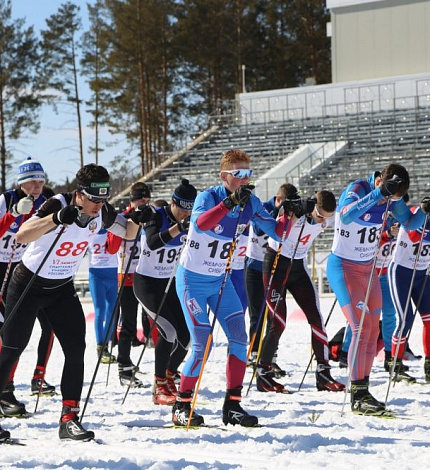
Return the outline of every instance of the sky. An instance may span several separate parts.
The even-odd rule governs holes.
[[[79,158],[78,135],[76,124],[76,115],[68,109],[66,115],[64,111],[56,115],[50,107],[45,106],[42,110],[41,119],[41,127],[38,134],[26,134],[17,141],[11,142],[14,158],[18,164],[29,155],[41,162],[50,180],[56,183],[62,183],[68,178],[73,179],[80,166]],[[59,6],[65,2],[57,0],[12,0],[12,12],[13,18],[25,18],[27,26],[33,25],[37,34],[47,26],[45,20],[58,10]],[[83,117],[84,164],[94,162],[94,156],[87,152],[88,146],[94,146],[94,130],[86,126],[91,118],[83,108]],[[109,162],[122,151],[117,147],[107,148],[105,144],[101,146],[106,150],[99,156],[99,163],[109,169]],[[82,32],[88,29],[89,25],[87,15],[87,3],[94,3],[93,1],[73,0],[80,8],[83,26]],[[82,99],[90,97],[90,90],[82,80],[79,86]],[[15,173],[11,173],[8,180],[9,186],[13,185]],[[101,140],[111,139],[107,131],[103,131]]]
[[[58,423],[61,407],[61,396],[40,399],[37,413],[26,419],[0,419],[1,426],[26,446],[0,445],[0,466],[2,470],[50,470],[54,469],[71,470],[141,470],[216,470],[333,469],[424,469],[428,467],[430,452],[429,385],[423,382],[423,360],[408,362],[410,373],[419,379],[420,384],[412,385],[401,383],[391,388],[387,406],[402,415],[399,419],[389,420],[354,415],[350,410],[348,394],[344,415],[340,416],[345,393],[317,392],[315,385],[314,366],[307,376],[300,392],[296,392],[310,358],[310,328],[303,314],[288,297],[288,315],[285,332],[281,337],[277,363],[288,371],[288,376],[281,380],[294,394],[260,393],[253,385],[242,403],[245,409],[258,417],[262,427],[249,429],[222,424],[221,413],[225,390],[226,339],[217,323],[214,330],[214,347],[204,370],[196,406],[196,410],[210,427],[187,431],[171,428],[171,407],[154,405],[150,396],[154,370],[154,349],[146,349],[141,363],[139,376],[146,388],[131,390],[125,403],[121,405],[125,390],[119,383],[116,363],[111,366],[108,386],[106,382],[108,365],[100,366],[83,421],[85,427],[94,431],[99,443],[79,443],[61,442],[58,438]],[[28,411],[34,411],[36,397],[30,396],[29,387],[36,359],[36,349],[40,331],[37,323],[29,345],[22,355],[15,377],[16,396],[25,403]],[[87,326],[83,399],[87,396],[89,385],[96,363],[96,347],[93,318],[94,308],[87,293],[83,305],[87,318]],[[386,394],[388,374],[383,370],[383,363],[379,356],[375,360],[371,378],[371,389],[376,398],[383,400]],[[47,368],[46,380],[58,389],[64,357],[56,339]],[[327,327],[330,338],[346,323],[337,303]],[[416,354],[422,354],[422,322],[418,318],[412,330],[411,347]],[[322,296],[321,301],[322,312],[325,320],[333,304],[333,296]],[[346,372],[333,362],[332,376],[346,383]],[[135,364],[142,348],[132,348],[132,359]],[[245,388],[249,383],[252,372],[248,369],[245,376]]]

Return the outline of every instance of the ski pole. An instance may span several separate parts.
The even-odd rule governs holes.
[[[63,233],[64,233],[66,226],[62,224],[62,226],[55,238],[53,242],[47,251],[39,266],[27,284],[21,295],[12,309],[10,313],[5,320],[4,324],[0,330],[0,336],[5,330],[7,325],[11,320],[20,306],[30,288],[31,288],[37,277],[42,268],[46,262],[52,251]]]
[[[282,250],[282,246],[285,241],[287,234],[289,230],[289,222],[291,218],[291,215],[287,216],[287,217],[282,235],[281,241],[276,252],[275,256],[270,273],[270,277],[267,288],[265,290],[262,304],[261,304],[255,329],[252,335],[249,346],[246,359],[248,360],[252,351],[257,334],[259,329],[266,303],[274,276]]]
[[[132,374],[121,404],[124,404],[130,390],[131,386],[134,381],[135,376],[141,362],[150,340],[153,331],[156,326],[159,315],[162,309],[167,298],[168,293],[175,277],[177,269],[179,262],[180,255],[186,243],[187,238],[184,237],[183,243],[176,260],[174,268],[167,283],[163,293],[163,296],[153,319],[147,336],[144,343],[142,351],[139,357],[135,367],[132,372]],[[141,308],[144,308],[143,303]]]
[[[370,273],[370,276],[362,308],[362,312],[357,332],[356,339],[351,357],[350,366],[347,385],[345,388],[344,398],[342,407],[341,412],[341,416],[343,416],[346,403],[347,393],[350,388],[352,377],[352,372],[354,367],[358,349],[359,342],[363,326],[371,290],[376,267],[377,259],[380,247],[380,242],[383,228],[386,224],[388,216],[388,212],[389,206],[391,202],[391,196],[389,196],[386,204],[386,208],[383,215],[382,222],[378,235],[376,242],[376,251],[374,256]]]
[[[413,287],[414,280],[416,275],[417,265],[419,260],[423,242],[426,232],[426,227],[428,218],[428,214],[426,213],[425,219],[421,236],[417,252],[415,257],[412,275],[408,293],[404,308],[402,314],[402,320],[398,336],[398,340],[396,346],[395,353],[393,357],[393,361],[390,369],[390,373],[386,396],[385,401],[385,406],[387,403],[389,394],[391,386],[391,383],[394,377],[394,372],[396,365],[397,358],[399,353],[401,340],[404,328],[406,324],[406,320],[408,309],[411,299]]]
[[[91,395],[100,364],[103,353],[109,339],[109,334],[114,321],[118,315],[121,297],[124,287],[126,276],[130,268],[133,256],[130,256],[128,260],[123,278],[121,280],[121,284],[118,292],[113,311],[106,333],[103,343],[102,347],[99,354],[96,365],[89,388],[87,396],[85,400],[80,419],[80,422],[82,422],[89,399]],[[142,228],[140,224],[136,235],[134,239],[131,251],[133,253],[139,239],[141,232]]]
[[[215,325],[215,323],[226,283],[231,273],[231,264],[236,245],[237,240],[240,234],[238,232],[239,228],[239,224],[245,205],[241,205],[235,229],[235,231],[226,262],[226,266],[223,279],[218,294],[218,298],[213,314],[213,318],[212,322],[206,343],[200,371],[196,384],[187,425],[185,429],[189,430],[190,425],[196,402],[205,366],[209,353],[210,348],[212,341],[213,332]]]
[[[40,379],[40,383],[38,389],[34,412],[35,414],[37,411],[38,405],[42,392],[43,385],[46,372],[46,369],[47,365],[52,349],[55,336],[53,331],[51,327],[51,330],[50,337],[46,353],[43,369]]]
[[[294,260],[302,235],[306,222],[305,220],[300,230],[291,258],[290,263],[287,269],[284,280],[273,310],[272,315],[273,319],[274,319],[281,300],[285,292],[288,281],[292,268]],[[253,369],[253,373],[249,382],[247,390],[246,395],[247,396],[257,372],[257,369],[260,359],[262,348],[260,348],[259,354],[257,354],[255,365]],[[268,284],[269,289],[267,291],[266,302],[269,292],[270,288],[270,284]],[[266,317],[269,313],[269,307],[265,311]]]
[[[297,391],[299,392],[300,391],[303,384],[306,376],[310,367],[315,354],[313,351],[312,354],[300,384]],[[334,310],[335,306],[337,302],[337,298],[335,298],[331,308],[324,325],[326,327],[329,321]]]

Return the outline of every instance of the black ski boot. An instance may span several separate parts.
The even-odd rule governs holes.
[[[56,394],[55,390],[55,386],[51,385],[44,380],[40,378],[33,378],[31,381],[31,394],[34,395],[38,395],[40,390],[42,396],[53,396]]]
[[[0,397],[0,417],[26,417],[28,414],[24,404],[16,399],[14,392],[15,388],[13,382],[11,382],[5,386],[4,390]]]
[[[369,381],[367,377],[361,380],[351,381],[351,409],[355,414],[366,415],[366,416],[379,415],[385,411],[385,405],[374,398],[370,393],[368,389],[369,385]]]
[[[274,380],[275,374],[273,370],[271,365],[260,364],[257,368],[257,379],[256,377],[257,390],[261,392],[291,393],[283,385],[279,383]]]
[[[235,389],[228,389],[226,393],[225,399],[222,412],[223,412],[223,416],[222,420],[225,425],[230,424],[234,425],[238,424],[244,427],[254,427],[258,426],[258,417],[251,415],[244,411],[240,404],[241,398],[241,393],[242,387],[239,387]]]
[[[391,351],[386,351],[385,349],[384,369],[386,372],[390,372],[390,365],[392,362],[392,360]],[[409,370],[409,366],[408,366],[402,362],[402,367],[403,371],[407,371]]]
[[[348,351],[340,351],[339,358],[339,368],[342,369],[348,369]]]
[[[430,357],[426,357],[425,359],[424,366],[425,379],[426,383],[430,383]]]
[[[330,371],[331,367],[328,363],[318,363],[315,374],[316,374],[316,386],[318,391],[328,391],[339,392],[345,390],[345,386],[341,383],[335,380],[331,375]]]
[[[280,367],[277,363],[277,354],[275,353],[272,359],[271,367],[274,374],[275,378],[279,379],[286,376],[287,374],[287,372]]]
[[[140,379],[136,378],[136,373],[138,369],[132,364],[122,364],[118,363],[118,368],[120,384],[123,386],[129,386],[131,380],[131,388],[140,388],[145,387],[143,383]],[[133,376],[134,373],[134,378]]]
[[[398,359],[394,365],[393,375],[393,379],[391,379],[395,382],[399,382],[416,383],[417,380],[406,372],[406,369],[402,361]],[[390,372],[393,366],[393,359],[390,359],[388,363],[389,368]]]
[[[10,439],[10,432],[6,430],[4,430],[0,425],[0,443],[5,441],[9,439]]]
[[[63,400],[63,405],[59,430],[59,438],[63,440],[70,440],[89,441],[95,438],[94,433],[95,432],[86,430],[79,421],[78,416],[79,410],[80,410],[78,401],[70,400]]]
[[[175,426],[187,427],[191,411],[192,392],[178,392],[177,398],[172,410],[172,421]],[[200,426],[204,424],[204,418],[200,415],[198,415],[194,410],[190,423],[190,427],[195,427]]]

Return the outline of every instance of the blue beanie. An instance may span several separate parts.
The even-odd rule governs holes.
[[[41,164],[29,157],[21,163],[18,168],[17,173],[17,180],[18,186],[26,182],[34,180],[41,180],[45,181],[45,173]]]

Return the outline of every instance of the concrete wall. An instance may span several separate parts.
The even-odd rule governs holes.
[[[327,0],[327,6],[331,8],[332,56],[332,79],[333,83],[430,72],[430,0],[382,0],[375,1]]]

